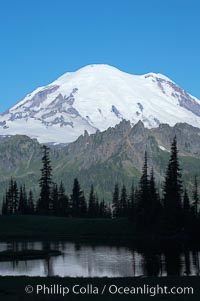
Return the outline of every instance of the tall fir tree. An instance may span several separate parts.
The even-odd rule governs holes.
[[[134,183],[132,183],[131,187],[131,191],[129,197],[129,201],[128,205],[129,205],[128,211],[128,215],[129,219],[133,220],[133,221],[135,220],[136,208],[136,191]]]
[[[43,152],[42,163],[43,165],[41,169],[41,176],[39,181],[40,189],[40,195],[37,208],[38,213],[42,215],[49,215],[50,211],[51,197],[52,174],[52,170],[48,147],[44,145],[43,148]]]
[[[14,182],[12,177],[11,177],[8,189],[7,188],[5,202],[6,202],[7,214],[13,214],[14,212],[14,196],[13,192]]]
[[[80,197],[80,217],[83,218],[87,217],[87,204],[85,198],[83,191]]]
[[[98,202],[96,203],[95,193],[94,192],[94,188],[92,184],[91,186],[89,198],[88,205],[88,217],[93,218],[97,215],[98,207]]]
[[[164,204],[164,215],[165,229],[171,231],[176,231],[181,229],[182,225],[182,179],[181,172],[179,164],[178,156],[177,143],[176,136],[175,136],[172,143],[171,148],[171,153],[166,173],[164,183],[164,188],[163,192],[164,198],[163,200]]]
[[[19,192],[18,188],[17,183],[15,180],[13,183],[13,213],[17,213],[18,212],[19,200]]]
[[[33,215],[35,212],[35,208],[33,194],[32,190],[30,190],[28,195],[27,202],[27,210],[28,214],[29,214]]]
[[[69,201],[68,197],[65,193],[65,188],[64,190],[63,182],[61,181],[58,192],[59,211],[59,216],[68,217],[70,214]]]
[[[149,225],[152,226],[158,226],[161,210],[161,206],[160,199],[156,186],[154,174],[154,169],[152,168],[151,170],[149,182]]]
[[[19,202],[19,194],[17,184],[15,180],[14,181],[12,177],[11,178],[8,189],[6,192],[5,201],[5,206],[4,210],[8,213],[6,214],[14,214],[18,212]]]
[[[27,213],[28,208],[27,207],[27,202],[28,200],[26,188],[25,184],[24,183],[22,191],[23,195],[24,203],[24,213]]]
[[[139,182],[139,190],[140,200],[141,204],[145,207],[147,207],[148,203],[149,191],[149,186],[148,169],[147,156],[147,152],[145,152],[144,163],[142,173],[142,175]]]
[[[183,223],[184,229],[188,229],[188,228],[190,221],[191,213],[190,202],[188,194],[186,187],[184,190],[183,203]]]
[[[50,213],[55,216],[59,216],[61,214],[60,210],[59,197],[58,187],[56,183],[54,183],[52,189],[51,196],[50,209]]]
[[[136,220],[137,228],[140,229],[144,230],[146,228],[148,231],[149,215],[149,209],[150,205],[149,198],[149,184],[148,171],[147,152],[145,152],[143,169],[142,170],[142,175],[139,182],[138,191],[137,211],[137,216]]]
[[[135,220],[135,216],[136,202],[135,190],[134,181],[131,186],[131,190],[129,198],[129,207],[128,216],[131,220]]]
[[[75,178],[74,181],[71,197],[71,215],[74,217],[81,217],[81,206],[83,195],[83,191],[81,190],[79,182],[77,178]]]
[[[22,184],[20,187],[19,194],[19,198],[18,213],[21,214],[26,214],[28,209],[27,206],[27,195],[25,186],[24,184],[22,188]]]
[[[197,220],[198,216],[198,211],[199,199],[198,188],[197,177],[195,174],[194,183],[193,193],[192,197],[193,195],[192,209],[194,216]]]

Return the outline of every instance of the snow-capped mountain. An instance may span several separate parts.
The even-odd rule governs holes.
[[[200,128],[200,104],[199,100],[189,94],[164,75],[160,74],[150,73],[143,75],[136,75],[128,74],[108,65],[98,65],[89,65],[75,72],[66,73],[51,84],[37,89],[28,95],[4,113],[0,115],[0,135],[5,135],[24,134],[36,139],[40,142],[64,143],[73,141],[86,130],[89,133],[106,130],[109,126],[114,126],[123,119],[130,120],[131,124],[134,124],[141,120],[147,128],[157,127],[161,123],[167,123],[172,126],[179,122],[184,122]]]

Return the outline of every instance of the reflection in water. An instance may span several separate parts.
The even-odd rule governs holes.
[[[61,251],[62,255],[55,257],[49,257],[44,260],[10,261],[0,263],[0,275],[17,275],[40,276],[55,276],[57,275],[62,277],[66,276],[73,277],[101,277],[105,276],[110,277],[149,276],[158,276],[160,277],[170,275],[200,275],[199,251],[178,246],[163,247],[144,245],[135,246],[134,248],[109,246],[91,246],[82,244],[78,244],[66,242],[14,242],[10,243],[0,242],[0,251],[7,250],[18,250],[35,249],[39,250],[46,249],[56,249]]]
[[[155,254],[154,254],[150,252],[149,255],[147,252],[143,257],[143,270],[145,275],[152,276],[158,276],[160,275],[161,267],[161,260],[159,255]]]
[[[165,260],[167,275],[171,276],[180,275],[181,273],[181,264],[182,264],[180,256],[181,255],[178,249],[169,247],[170,248],[165,251]]]
[[[192,251],[194,252],[192,252],[193,263],[196,273],[196,275],[200,276],[198,275],[200,275],[200,271],[199,256],[199,252]]]
[[[185,263],[185,270],[184,272],[186,276],[189,276],[191,274],[190,261],[190,253],[188,249],[187,250],[186,249],[184,253]]]

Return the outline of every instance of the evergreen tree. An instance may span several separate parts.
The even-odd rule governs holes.
[[[163,195],[164,193],[164,208],[165,226],[166,230],[173,231],[180,229],[182,225],[182,202],[181,198],[182,192],[182,186],[181,173],[179,165],[178,156],[177,144],[176,137],[174,137],[171,147],[171,154],[166,173],[165,178]]]
[[[8,213],[6,214],[13,214],[17,213],[18,209],[18,200],[19,202],[18,196],[19,198],[17,184],[15,180],[14,181],[12,177],[11,178],[8,189],[6,192],[5,202],[5,206],[4,210]]]
[[[83,192],[82,195],[80,197],[80,217],[85,218],[83,217],[87,217],[87,205],[84,194]]]
[[[27,209],[27,204],[28,198],[27,197],[27,193],[26,188],[24,183],[22,191],[23,195],[24,203],[24,213],[27,213],[28,207]]]
[[[19,193],[17,183],[15,180],[13,183],[13,213],[17,213],[18,212],[19,200]]]
[[[127,194],[125,185],[123,185],[121,190],[120,203],[120,217],[124,217],[128,215],[128,209],[127,198]]]
[[[7,214],[13,214],[13,209],[14,205],[13,207],[14,202],[13,189],[13,182],[14,184],[12,177],[11,178],[8,189],[6,192],[6,202]]]
[[[58,194],[59,210],[59,216],[68,217],[70,215],[69,200],[66,194],[65,195],[65,191],[62,181],[61,182],[59,188]]]
[[[149,184],[148,171],[147,156],[147,152],[145,152],[144,163],[142,171],[142,175],[139,182],[138,193],[137,212],[137,217],[136,222],[137,226],[139,229],[143,229],[148,227],[149,219],[149,210],[150,206],[149,193]]]
[[[9,189],[7,191],[6,189],[5,200],[5,206],[4,211],[5,209],[6,214],[8,214],[8,215],[13,213],[13,209],[12,211],[13,206],[12,204],[11,197]]]
[[[190,211],[190,203],[188,193],[186,187],[184,190],[183,205],[183,210],[186,214],[187,213]]]
[[[184,228],[188,228],[190,220],[190,202],[188,194],[186,187],[184,191],[183,202],[183,220]]]
[[[20,187],[19,198],[19,202],[18,213],[23,214],[25,213],[25,209],[24,206],[25,208],[24,204],[23,191],[22,186],[20,186]]]
[[[132,183],[130,196],[129,197],[128,216],[131,220],[135,220],[135,209],[136,205],[135,190],[134,183]]]
[[[94,188],[92,184],[91,186],[89,198],[88,205],[88,217],[94,218],[97,214],[98,207],[98,203],[96,203],[95,195],[94,192]]]
[[[140,204],[146,208],[147,207],[148,207],[149,189],[148,169],[147,158],[147,152],[145,152],[144,163],[142,173],[142,175],[139,182],[139,190]]]
[[[51,214],[55,216],[59,216],[61,213],[60,206],[59,197],[58,188],[56,183],[53,184],[52,192],[51,196],[50,209]]]
[[[27,212],[27,196],[25,186],[26,185],[22,186],[24,187],[20,186],[19,196],[19,200],[18,213],[22,214],[26,214]]]
[[[38,202],[38,206],[37,210],[39,214],[47,215],[50,213],[51,195],[52,174],[51,162],[49,156],[49,149],[44,144],[43,149],[43,155],[42,160],[43,166],[41,170],[41,177],[39,181],[40,189],[40,197]]]
[[[80,185],[77,178],[75,178],[74,181],[73,188],[71,196],[71,212],[73,217],[80,217],[81,215],[81,206],[82,202],[84,195],[83,197],[83,192],[80,187]]]
[[[197,177],[195,174],[194,182],[193,197],[192,207],[194,216],[196,218],[198,218],[198,209],[199,201],[198,188]]]
[[[99,200],[97,192],[95,195],[95,212],[94,217],[100,217],[100,205]]]
[[[160,219],[161,207],[159,195],[157,191],[156,184],[155,185],[154,171],[152,167],[151,171],[149,183],[149,220],[149,224],[152,225],[158,225],[159,217]]]
[[[99,207],[99,217],[103,218],[107,217],[106,207],[105,204],[104,199],[100,202]]]
[[[31,191],[30,189],[27,201],[27,212],[28,214],[32,214],[32,216],[35,212],[35,210],[34,201],[32,189]]]
[[[114,217],[116,218],[120,216],[120,203],[119,192],[119,188],[118,184],[115,184],[115,186],[112,200],[113,216]]]

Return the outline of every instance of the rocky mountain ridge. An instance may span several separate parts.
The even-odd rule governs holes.
[[[108,200],[111,200],[112,190],[116,182],[122,185],[124,182],[129,188],[133,180],[136,182],[140,176],[144,158],[145,151],[147,151],[149,167],[154,167],[156,178],[158,183],[162,181],[164,176],[169,157],[170,147],[173,137],[177,137],[180,160],[183,174],[183,178],[188,187],[192,188],[192,183],[194,175],[199,175],[200,157],[200,129],[191,126],[187,124],[176,124],[173,128],[166,124],[162,124],[157,128],[149,129],[144,127],[144,124],[140,120],[136,125],[132,127],[129,121],[124,120],[114,127],[102,132],[98,132],[90,135],[86,132],[75,141],[62,148],[58,149],[52,148],[50,152],[53,170],[54,180],[59,183],[62,180],[68,193],[70,193],[74,177],[78,177],[82,186],[87,194],[92,183],[93,183],[100,196]],[[38,181],[40,174],[42,152],[41,143],[26,136],[15,135],[17,136],[4,137],[0,139],[0,173],[1,177],[0,186],[1,197],[11,176],[16,178],[19,183],[26,183],[27,187],[31,187],[37,196],[38,190]]]

